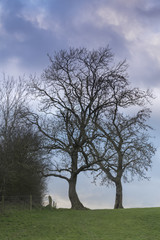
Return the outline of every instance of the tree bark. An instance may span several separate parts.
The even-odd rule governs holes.
[[[122,184],[120,179],[119,181],[115,182],[116,188],[116,195],[114,209],[116,209],[123,208],[122,199]]]
[[[74,209],[78,210],[82,210],[86,209],[80,201],[77,194],[76,189],[77,175],[75,174],[73,174],[70,179],[69,182],[69,197],[71,204],[71,208]]]

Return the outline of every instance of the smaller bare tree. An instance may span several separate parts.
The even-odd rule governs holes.
[[[100,144],[95,146],[92,142],[93,151],[94,155],[99,158],[98,168],[99,172],[93,176],[101,176],[102,180],[102,184],[109,183],[107,184],[113,183],[116,187],[116,195],[114,208],[123,208],[123,204],[122,183],[122,179],[125,181],[132,181],[135,175],[139,176],[139,178],[146,178],[146,172],[151,166],[152,161],[151,159],[155,152],[155,148],[153,146],[149,141],[150,135],[149,137],[148,130],[152,128],[146,123],[147,120],[150,116],[150,109],[145,109],[141,110],[134,116],[129,116],[119,112],[117,106],[111,110],[106,116],[105,120],[102,120],[101,123],[97,123],[97,126],[100,132]]]

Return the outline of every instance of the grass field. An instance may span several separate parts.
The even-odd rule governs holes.
[[[0,240],[160,240],[160,208],[146,208],[144,209],[132,209],[110,210],[90,210],[78,211],[66,209],[62,210],[50,210],[46,209],[42,210],[34,210],[30,211],[24,210],[19,211],[15,210],[11,212],[6,212],[0,215]]]

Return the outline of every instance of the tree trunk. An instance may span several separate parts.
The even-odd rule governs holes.
[[[119,181],[115,182],[116,188],[116,195],[114,209],[116,209],[123,208],[122,201],[122,184],[120,179]]]
[[[77,175],[74,174],[73,177],[72,175],[69,181],[69,198],[71,202],[71,208],[74,209],[78,210],[82,210],[86,209],[80,201],[76,192],[76,185],[77,179]]]

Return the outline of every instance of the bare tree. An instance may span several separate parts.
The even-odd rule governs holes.
[[[30,121],[37,126],[39,130],[46,138],[46,147],[50,151],[52,158],[52,163],[45,176],[52,176],[61,178],[65,180],[69,183],[69,196],[71,203],[71,207],[75,209],[83,209],[84,207],[80,201],[77,194],[76,189],[77,176],[81,172],[88,170],[96,163],[91,154],[89,145],[96,137],[96,127],[95,123],[104,115],[104,113],[118,102],[118,105],[125,107],[136,104],[143,104],[150,93],[141,91],[136,88],[130,88],[126,72],[127,65],[125,61],[119,63],[115,65],[113,55],[108,47],[97,50],[89,51],[85,48],[79,49],[70,49],[69,51],[61,50],[52,57],[50,57],[50,66],[44,72],[40,79],[32,78],[32,83],[30,87],[30,91],[39,102],[39,113],[31,114]]]
[[[155,149],[151,143],[149,142],[150,136],[148,132],[151,128],[146,122],[150,116],[150,109],[143,109],[137,112],[137,114],[133,116],[130,116],[118,111],[118,105],[107,114],[105,119],[101,123],[97,123],[97,126],[100,132],[100,146],[95,146],[92,142],[93,151],[94,155],[100,159],[101,161],[98,162],[98,167],[99,173],[94,176],[100,176],[102,179],[102,184],[108,184],[113,183],[116,187],[116,195],[114,208],[123,208],[123,204],[122,183],[122,179],[125,181],[132,181],[135,175],[142,179],[147,178],[146,175],[147,170],[151,167],[152,157],[155,153]]]

